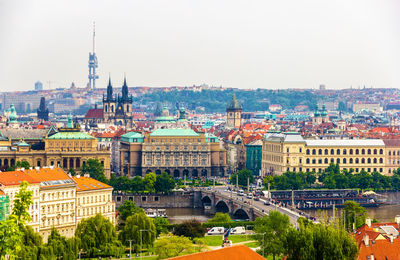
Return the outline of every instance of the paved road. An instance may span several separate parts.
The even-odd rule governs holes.
[[[294,225],[298,224],[297,223],[297,219],[301,216],[296,212],[292,211],[286,208],[273,205],[264,205],[265,200],[261,199],[259,201],[255,201],[250,199],[247,199],[246,196],[238,196],[236,192],[233,192],[227,191],[227,186],[218,186],[214,189],[208,190],[209,191],[214,191],[223,195],[226,197],[228,197],[232,196],[232,199],[245,202],[250,205],[251,204],[257,209],[263,212],[267,213],[272,210],[277,210],[284,214],[288,215],[291,223]]]

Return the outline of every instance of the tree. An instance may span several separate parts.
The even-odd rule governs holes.
[[[249,184],[251,184],[255,182],[254,176],[250,170],[241,170],[235,174],[232,174],[231,178],[230,180],[231,184],[236,184],[236,175],[238,175],[238,183],[240,186],[247,187],[248,181],[249,178]]]
[[[150,193],[154,193],[155,191],[154,184],[155,186],[156,179],[156,175],[157,174],[149,172],[151,173],[146,174],[144,178],[145,190],[146,191]]]
[[[343,214],[345,225],[346,230],[351,231],[365,224],[366,214],[366,209],[358,204],[357,202],[351,201],[346,201],[344,205]]]
[[[79,223],[75,232],[75,236],[80,240],[80,247],[89,257],[104,256],[120,256],[123,254],[124,250],[119,240],[118,242],[117,236],[114,225],[106,218],[100,214],[97,214],[96,216],[88,218],[83,220]]]
[[[9,171],[14,171],[18,168],[22,168],[29,169],[31,167],[29,163],[30,162],[24,161],[17,161],[15,165],[11,166],[6,170]]]
[[[162,173],[162,174],[156,177],[156,181],[154,187],[156,192],[159,193],[166,193],[166,194],[170,193],[173,188],[174,190],[175,185],[175,181],[173,177],[167,173],[165,172]]]
[[[16,218],[10,218],[10,219],[2,221],[0,221],[0,255],[2,260],[5,255],[9,255],[12,259],[12,257],[16,257],[17,255],[20,251],[22,247],[22,242],[23,234],[21,231],[20,227],[17,223]]]
[[[104,166],[102,165],[98,159],[88,159],[85,164],[83,164],[81,171],[82,174],[89,174],[90,176],[91,177],[95,179],[103,182],[107,182],[107,180],[104,174]]]
[[[131,181],[131,190],[136,193],[140,193],[144,192],[145,188],[145,184],[143,178],[139,176],[135,176]]]
[[[40,254],[39,250],[42,245],[43,244],[41,235],[33,230],[33,228],[29,226],[25,226],[23,230],[22,231],[23,235],[22,240],[22,248],[17,256],[21,259],[34,259]]]
[[[190,254],[193,253],[193,245],[192,241],[188,238],[183,236],[165,235],[161,235],[159,239],[155,242],[155,251],[157,255],[158,255],[160,259],[170,258],[182,255]]]
[[[160,217],[156,217],[155,219],[154,217],[154,223],[156,227],[157,235],[158,236],[162,233],[168,233],[168,227],[169,223],[167,219],[165,218]]]
[[[61,259],[68,259],[72,260],[76,258],[78,254],[79,250],[77,242],[75,238],[67,238],[63,236],[61,236],[57,230],[53,227],[50,235],[48,238],[48,242],[46,246],[50,249],[49,252],[53,252],[56,258]]]
[[[231,218],[228,213],[217,212],[214,217],[209,220],[208,219],[208,223],[228,223],[233,222]]]
[[[185,221],[182,223],[177,225],[174,230],[172,234],[179,236],[183,236],[188,237],[192,239],[196,237],[203,237],[206,231],[205,229],[198,220],[193,219],[191,220]]]
[[[148,248],[153,246],[156,236],[156,227],[152,219],[148,217],[143,213],[138,213],[128,217],[122,230],[120,231],[119,236],[120,241],[128,247],[129,244],[128,240],[133,240],[134,251],[137,252],[139,251],[139,246],[141,245]],[[146,231],[139,231],[144,230]]]
[[[19,187],[19,190],[15,197],[13,204],[12,215],[14,215],[18,224],[24,225],[26,221],[27,222],[31,221],[31,217],[28,211],[29,207],[32,203],[32,197],[33,193],[32,191],[28,191],[27,188],[29,184],[25,181],[22,181]]]
[[[139,213],[143,213],[144,211],[142,208],[138,207],[137,206],[135,202],[129,200],[125,200],[123,204],[118,208],[118,212],[121,219],[121,220],[125,221],[129,216]]]
[[[260,250],[268,255],[272,255],[274,260],[276,256],[281,256],[284,252],[284,240],[288,231],[289,231],[290,225],[289,217],[277,211],[270,211],[268,216],[260,217],[256,219],[255,224],[255,232],[259,234],[264,234],[264,247]],[[263,235],[256,235],[257,239],[262,246]]]

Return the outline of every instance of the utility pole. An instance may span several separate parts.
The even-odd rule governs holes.
[[[131,245],[133,240],[126,240],[129,241],[130,247],[129,252],[130,260],[132,255],[131,249]]]
[[[213,180],[213,188],[215,191],[215,178],[217,177],[214,177]]]
[[[294,201],[294,190],[292,190],[292,208],[294,209],[295,208]]]
[[[142,232],[145,231],[150,231],[146,229],[141,229],[140,232],[140,259],[142,259]]]
[[[236,187],[238,190],[238,173],[236,173]]]
[[[249,185],[249,178],[247,178],[247,192],[249,193],[250,192]]]

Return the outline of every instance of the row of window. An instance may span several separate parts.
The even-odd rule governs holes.
[[[381,173],[383,172],[383,168],[354,168],[354,171],[357,173],[363,170],[365,170],[370,173],[371,172],[375,172],[379,171]],[[306,172],[321,172],[326,169],[324,168],[305,168]],[[293,172],[302,172],[303,170],[303,168],[301,167],[297,168],[296,167],[292,168]],[[291,170],[288,166],[286,169],[286,171],[290,171]],[[390,170],[389,168],[389,172],[390,174]]]
[[[159,142],[164,143],[162,142],[169,143],[178,143],[182,142],[187,143],[187,142],[192,143],[199,142],[200,144],[201,140],[200,138],[190,138],[180,139],[160,138],[151,138],[151,142]]]
[[[330,151],[327,149],[307,149],[306,152],[307,155],[311,155],[309,154],[316,155],[318,152],[318,155],[322,155],[322,154],[326,155],[330,154],[331,155],[339,155],[341,154],[346,155],[347,153],[347,149],[336,149],[336,153],[335,154],[335,149],[330,149]],[[350,155],[354,154],[358,155],[359,154],[378,154],[378,149],[349,149],[348,152]],[[383,149],[379,149],[379,154],[383,154]]]
[[[66,192],[62,192],[46,193],[42,194],[42,201],[57,200],[59,199],[72,198],[74,197],[74,191],[64,191]]]
[[[113,207],[109,205],[110,206],[102,206],[86,208],[83,208],[81,212],[81,209],[78,209],[78,216],[88,217],[91,216],[95,215],[98,213],[109,213],[113,211]]]
[[[389,156],[393,155],[393,156],[397,155],[400,156],[400,150],[397,150],[397,153],[395,150],[391,151],[389,149],[388,154]]]
[[[378,163],[378,159],[376,158],[370,159],[372,158],[360,158],[362,159],[357,158],[353,159],[354,158],[348,158],[350,159],[345,158],[341,159],[342,158],[337,158],[336,161],[337,164],[341,164],[340,163],[344,164],[348,163],[351,164],[356,163],[354,164],[363,163]],[[308,157],[306,160],[306,164],[310,164],[310,161],[312,164],[316,164],[318,161],[318,164],[323,164],[321,163],[328,164],[329,162],[331,163],[335,163],[334,157],[333,159],[332,157],[329,161],[328,158],[322,159],[314,159],[310,160]],[[383,163],[383,158],[379,158],[379,163]]]
[[[107,197],[104,193],[103,195],[91,195],[86,197],[82,197],[82,204],[91,203],[104,202],[111,202],[111,193],[110,195],[109,193]],[[78,205],[80,205],[81,203],[81,198],[78,198]]]

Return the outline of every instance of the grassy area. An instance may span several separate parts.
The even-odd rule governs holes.
[[[256,248],[260,246],[258,242],[248,242],[250,243],[246,243],[244,244],[250,248]]]
[[[222,244],[222,235],[215,235],[211,236],[205,236],[204,239],[206,242],[208,246],[221,246]],[[250,235],[230,235],[228,239],[232,241],[233,244],[242,242],[254,240],[254,238]]]

